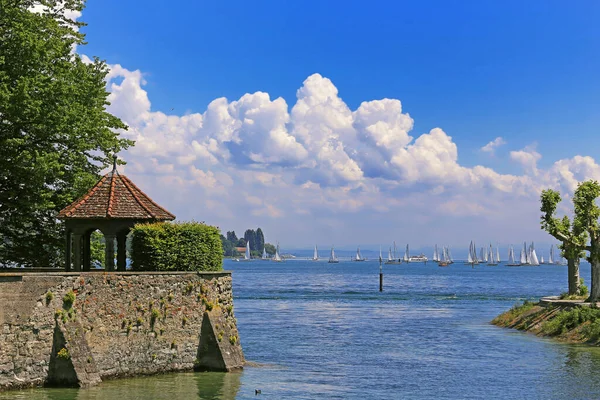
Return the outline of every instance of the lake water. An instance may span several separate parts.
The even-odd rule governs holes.
[[[509,267],[468,266],[458,263],[443,269],[433,263],[421,264],[384,265],[384,293],[378,293],[379,264],[374,261],[329,263],[294,260],[278,263],[260,261],[238,262],[225,260],[225,268],[234,271],[235,313],[246,358],[261,365],[233,374],[205,373],[184,373],[134,379],[109,381],[89,390],[39,389],[0,394],[0,399],[204,399],[313,399],[317,398],[352,399],[600,399],[600,349],[569,345],[490,325],[489,320],[518,302],[564,291],[567,283],[567,266]],[[589,264],[582,264],[582,275],[589,283]]]

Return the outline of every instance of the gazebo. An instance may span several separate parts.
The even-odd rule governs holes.
[[[57,218],[65,221],[66,235],[66,271],[71,271],[71,264],[74,271],[89,271],[91,267],[90,235],[97,229],[103,233],[106,242],[105,263],[105,270],[114,271],[114,241],[117,240],[117,271],[126,271],[126,241],[129,231],[137,223],[175,220],[175,216],[164,209],[153,201],[124,175],[118,174],[115,156],[112,171],[104,176],[93,186],[89,192],[59,212]]]

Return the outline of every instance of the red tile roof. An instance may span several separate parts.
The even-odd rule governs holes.
[[[162,220],[174,220],[175,216],[154,202],[129,179],[115,170],[102,177],[94,187],[86,194],[59,212],[57,219],[111,219]]]

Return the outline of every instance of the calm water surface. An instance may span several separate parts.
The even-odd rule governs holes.
[[[339,264],[295,260],[279,263],[256,261],[245,263],[225,260],[225,268],[234,271],[235,312],[246,358],[261,365],[233,374],[205,373],[188,373],[103,382],[99,387],[87,390],[39,389],[0,394],[0,399],[206,399],[313,399],[317,398],[348,399],[599,399],[600,392],[600,350],[568,345],[489,325],[491,318],[518,302],[564,291],[566,286],[566,266],[548,266],[511,268],[503,266],[474,268],[458,263],[448,268],[440,268],[434,263],[384,266],[385,292],[378,293],[378,264],[374,261],[359,263],[346,261]],[[589,264],[582,264],[583,277],[589,282]],[[255,397],[255,389],[260,389],[263,393]]]

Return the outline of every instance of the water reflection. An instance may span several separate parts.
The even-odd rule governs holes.
[[[0,393],[0,399],[26,400],[111,400],[134,399],[155,399],[160,400],[193,399],[211,400],[216,399],[236,399],[241,383],[241,373],[206,373],[191,373],[169,374],[148,377],[128,379],[105,381],[96,387],[84,390],[51,388],[35,389]]]

